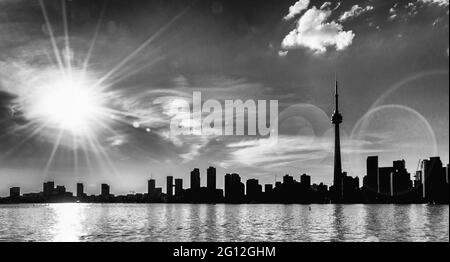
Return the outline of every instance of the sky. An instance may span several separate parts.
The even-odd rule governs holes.
[[[446,165],[449,161],[449,0],[280,1],[232,0],[162,1],[76,0],[68,1],[46,0],[0,0],[0,195],[7,195],[10,186],[20,186],[23,192],[38,192],[47,179],[74,191],[76,182],[84,182],[87,194],[98,194],[101,182],[110,184],[112,193],[146,192],[146,181],[151,177],[164,189],[167,175],[184,179],[185,188],[189,183],[189,172],[196,167],[201,169],[202,185],[206,185],[206,167],[217,167],[218,186],[222,187],[225,173],[239,173],[243,179],[256,178],[263,184],[281,180],[283,175],[290,174],[296,178],[305,173],[311,176],[313,183],[331,184],[333,175],[333,127],[330,121],[334,108],[334,77],[339,81],[340,109],[344,119],[341,129],[343,170],[363,180],[367,156],[378,155],[382,166],[390,166],[394,160],[405,159],[410,172],[415,174],[419,160],[439,155]],[[203,101],[214,98],[223,105],[225,100],[278,100],[278,139],[274,141],[264,136],[224,136],[216,134],[174,135],[170,132],[171,119],[190,116],[178,106],[184,102],[191,103],[194,91],[200,91]]]

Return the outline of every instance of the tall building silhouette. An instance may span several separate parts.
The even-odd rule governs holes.
[[[83,197],[84,195],[84,188],[83,183],[77,183],[77,194],[76,192],[77,197]]]
[[[20,195],[20,187],[11,187],[10,190],[10,198],[18,198]]]
[[[208,190],[213,191],[213,193],[216,189],[216,168],[212,167],[209,167],[207,170],[207,186]]]
[[[173,176],[167,176],[166,187],[166,191],[167,197],[172,197],[173,195]]]
[[[225,177],[225,200],[230,203],[238,203],[243,201],[244,200],[245,190],[245,186],[241,181],[241,179],[239,175],[235,173],[231,174],[226,174]]]
[[[378,182],[378,189],[379,187],[378,193],[379,197],[382,202],[388,202],[390,201],[393,194],[392,186],[393,182],[392,180],[393,174],[393,167],[379,167],[378,174],[379,175]]]
[[[178,178],[176,179],[175,180],[175,196],[181,198],[183,195],[183,180],[179,178]]]
[[[60,196],[60,195],[64,195],[66,193],[66,189],[65,186],[59,185],[57,185],[55,190],[57,195]]]
[[[367,170],[366,172],[367,176],[367,180],[365,185],[371,192],[375,192],[377,193],[379,192],[378,179],[379,178],[378,171],[379,167],[378,160],[378,156],[368,156],[367,159],[366,166]]]
[[[194,168],[191,172],[190,181],[192,191],[193,190],[200,190],[200,170],[198,168]]]
[[[335,110],[332,116],[331,120],[335,127],[335,137],[334,160],[334,181],[333,185],[334,191],[334,199],[337,203],[343,200],[343,191],[342,170],[341,161],[340,138],[340,134],[339,125],[343,122],[343,118],[339,111],[338,96],[338,83],[336,79],[335,84]]]
[[[251,201],[255,201],[259,200],[262,194],[262,187],[257,179],[248,179],[246,182],[246,190],[247,200],[251,202]]]
[[[448,203],[449,195],[449,190],[446,175],[446,169],[444,168],[440,157],[432,157],[422,161],[422,178],[423,192],[423,196],[426,202],[435,203]]]
[[[309,176],[305,174],[304,174],[302,175],[301,176],[301,183],[304,187],[309,188],[311,187],[311,176]]]
[[[155,197],[156,193],[156,181],[154,179],[150,179],[149,181],[148,179],[148,188],[147,193],[148,191],[148,197],[151,198]]]
[[[412,188],[413,188],[411,179],[411,175],[408,172],[406,168],[406,161],[404,160],[398,160],[393,162],[392,185],[392,193],[395,199],[393,200],[398,201],[405,202],[407,197],[409,197],[408,191],[409,192],[411,192]]]
[[[52,181],[47,181],[49,182],[44,182],[43,185],[43,194],[45,197],[49,197],[53,194],[54,188],[54,182]]]
[[[104,197],[109,197],[110,193],[110,188],[108,184],[101,184],[101,196]]]

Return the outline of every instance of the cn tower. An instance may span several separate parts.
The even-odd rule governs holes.
[[[335,84],[335,110],[332,116],[331,120],[335,127],[335,138],[334,161],[334,185],[333,183],[334,191],[334,199],[337,203],[343,201],[343,192],[342,169],[341,161],[340,138],[340,129],[339,125],[343,122],[343,118],[339,111],[338,102],[338,83],[336,79]]]

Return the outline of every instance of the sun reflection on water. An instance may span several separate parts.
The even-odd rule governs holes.
[[[85,204],[73,203],[65,203],[63,204],[52,204],[51,209],[55,216],[55,221],[54,225],[51,230],[53,237],[53,241],[67,242],[78,241],[81,239],[84,234],[83,229],[83,222],[85,219],[86,214],[85,211],[87,206]]]

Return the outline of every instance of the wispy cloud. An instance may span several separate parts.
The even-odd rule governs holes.
[[[340,16],[339,21],[343,22],[356,17],[361,16],[361,15],[374,9],[374,7],[370,5],[369,5],[365,7],[364,8],[358,5],[353,5],[351,9],[345,12]]]
[[[264,168],[269,168],[273,166],[278,166],[279,163],[290,162],[304,163],[308,164],[311,161],[319,161],[324,159],[334,152],[334,140],[330,137],[298,136],[279,136],[278,139],[266,138],[249,140],[245,140],[228,144],[227,147],[230,151],[231,158],[230,161],[234,164],[238,164],[246,166],[258,166]],[[345,139],[342,142],[342,152],[347,154],[375,153],[380,151],[378,149],[370,148],[373,142]]]
[[[420,2],[427,4],[434,4],[444,7],[448,7],[449,5],[449,0],[417,0]]]

